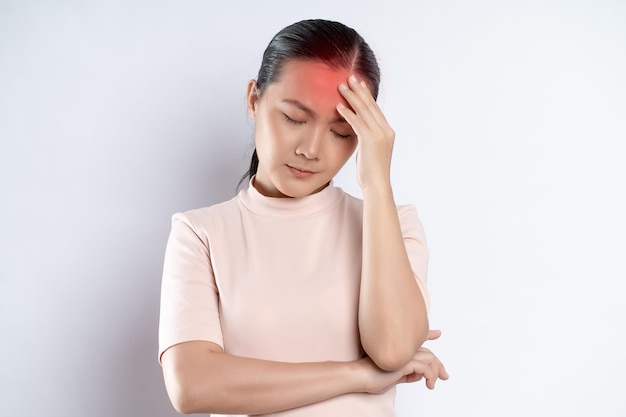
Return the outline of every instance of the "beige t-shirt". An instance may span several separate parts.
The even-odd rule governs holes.
[[[319,192],[302,198],[272,198],[263,196],[251,185],[229,201],[212,206],[174,215],[164,263],[159,334],[159,357],[169,347],[185,341],[202,340],[218,344],[230,355],[285,362],[353,361],[363,357],[357,321],[361,260],[363,202],[331,185]],[[381,395],[347,394],[316,404],[273,414],[286,417],[353,416],[394,417],[395,388]],[[398,213],[408,255],[418,283],[428,307],[428,293],[425,285],[428,259],[423,229],[413,206],[399,206]]]

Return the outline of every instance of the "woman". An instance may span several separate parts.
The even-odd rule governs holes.
[[[247,108],[255,123],[255,150],[248,175],[251,184],[231,201],[174,216],[164,264],[160,330],[160,357],[167,389],[174,406],[181,413],[264,414],[291,416],[392,416],[396,384],[424,379],[431,390],[437,378],[448,378],[442,363],[421,344],[440,335],[428,330],[426,279],[427,254],[422,227],[412,206],[395,207],[390,182],[390,165],[394,133],[375,102],[379,84],[379,69],[371,49],[355,31],[337,22],[310,20],[290,25],[275,36],[266,49],[258,76],[247,85]],[[357,177],[363,192],[363,201],[352,197],[332,185],[332,179],[358,146]]]

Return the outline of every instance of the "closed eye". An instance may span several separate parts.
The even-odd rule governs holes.
[[[301,125],[307,122],[301,121],[300,121],[293,119],[286,114],[283,114],[285,118],[289,123],[297,125]]]
[[[338,137],[342,139],[347,139],[351,137],[353,135],[349,134],[344,135],[334,131],[332,131],[333,134]]]

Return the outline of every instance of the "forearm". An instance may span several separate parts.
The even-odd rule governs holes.
[[[370,357],[382,368],[387,370],[396,369],[404,365],[418,349],[426,339],[428,331],[427,311],[421,291],[415,279],[406,251],[397,212],[390,184],[363,189],[364,205],[363,230],[363,250],[362,273],[359,309],[359,326],[362,345]]]
[[[327,362],[319,363],[284,363],[244,358],[203,349],[201,342],[191,342],[171,347],[179,352],[165,352],[173,357],[164,358],[164,374],[169,395],[176,409],[183,413],[252,414],[269,413],[316,403],[347,393],[361,390],[361,385],[354,363]]]

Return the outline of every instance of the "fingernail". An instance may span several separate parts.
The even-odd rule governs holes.
[[[354,83],[357,83],[358,81],[355,75],[350,75],[349,80]]]
[[[345,90],[349,88],[348,87],[345,83],[340,83],[339,85],[339,89],[341,90]]]

